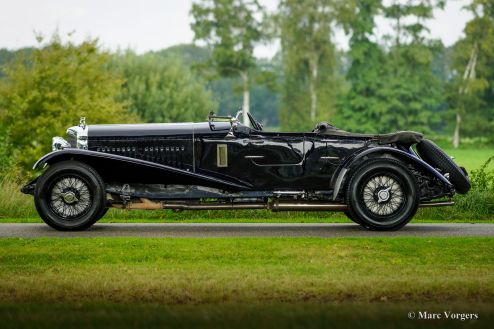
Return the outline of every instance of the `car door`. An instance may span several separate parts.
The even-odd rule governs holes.
[[[246,142],[248,143],[248,153],[244,156],[248,161],[245,170],[245,174],[255,187],[266,189],[288,189],[297,188],[297,186],[293,186],[293,182],[303,175],[304,149],[304,136],[300,134],[274,133],[257,132],[253,131]]]

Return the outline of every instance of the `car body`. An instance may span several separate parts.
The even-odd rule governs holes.
[[[68,138],[53,137],[53,152],[44,156],[34,165],[34,169],[49,165],[41,176],[23,187],[22,192],[34,195],[37,209],[41,217],[52,227],[62,230],[86,229],[103,216],[107,208],[196,210],[209,209],[247,209],[343,211],[354,221],[369,229],[390,230],[400,228],[412,218],[419,206],[433,206],[452,205],[450,198],[457,192],[466,193],[470,187],[466,171],[458,166],[438,147],[415,132],[399,132],[385,135],[355,134],[340,130],[326,123],[321,123],[311,132],[290,133],[262,131],[262,125],[249,114],[250,127],[240,124],[239,114],[234,117],[209,114],[207,122],[189,123],[87,125],[82,117],[80,124],[67,130]],[[414,150],[414,144],[420,156]]]

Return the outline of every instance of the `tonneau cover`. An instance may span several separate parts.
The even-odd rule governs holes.
[[[417,132],[411,131],[399,131],[394,133],[382,134],[365,134],[348,132],[337,128],[326,122],[320,122],[313,131],[313,132],[321,134],[337,136],[353,137],[358,138],[366,138],[373,139],[377,140],[379,144],[388,144],[397,143],[405,145],[410,145],[418,143],[423,139],[423,134]]]

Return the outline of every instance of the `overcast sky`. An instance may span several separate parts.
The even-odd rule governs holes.
[[[192,42],[193,34],[190,28],[191,19],[189,12],[192,0],[0,0],[0,48],[14,49],[36,45],[34,31],[50,36],[57,27],[62,35],[74,31],[73,40],[78,41],[88,37],[98,37],[105,48],[113,49],[130,47],[139,53],[165,48],[176,44]],[[432,37],[441,38],[446,47],[452,44],[461,36],[465,24],[472,16],[462,8],[469,0],[450,0],[445,10],[436,12],[435,19],[429,22]],[[256,54],[263,57],[270,56],[277,50],[277,45],[257,47]],[[341,33],[335,36],[338,47],[347,48],[347,38]],[[378,34],[384,34],[391,28],[378,19]],[[269,9],[276,8],[278,0],[260,0]]]

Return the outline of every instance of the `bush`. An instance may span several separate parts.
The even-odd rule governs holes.
[[[489,191],[494,192],[494,170],[488,170],[489,164],[494,163],[494,156],[492,156],[482,165],[480,169],[472,171],[471,183],[473,187],[482,191]]]
[[[480,169],[472,171],[470,179],[471,179],[472,189],[465,195],[455,195],[454,199],[455,207],[422,209],[419,213],[418,218],[444,220],[471,219],[471,220],[494,219],[494,170],[488,166],[494,162],[494,157],[491,157],[482,165]]]
[[[20,179],[11,173],[3,174],[0,178],[0,218],[28,218],[39,217],[35,209],[32,197],[21,193],[20,189],[22,185]]]
[[[125,111],[124,103],[116,100],[124,80],[107,68],[112,54],[100,50],[97,40],[90,40],[77,45],[70,42],[62,43],[58,35],[54,35],[50,41],[33,50],[26,58],[21,54],[13,61],[4,67],[5,78],[0,81],[0,135],[7,136],[10,145],[6,146],[5,150],[0,149],[0,161],[6,155],[20,168],[27,172],[38,158],[50,151],[51,140],[53,136],[63,136],[68,127],[78,124],[80,117],[87,117],[90,124],[100,123],[134,121],[134,117],[128,115]]]

